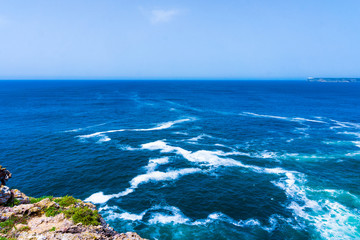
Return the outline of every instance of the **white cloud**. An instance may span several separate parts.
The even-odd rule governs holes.
[[[155,24],[164,22],[168,22],[172,20],[175,16],[179,14],[179,11],[174,9],[168,10],[162,10],[156,9],[158,10],[152,10],[151,13],[151,19],[150,17],[151,23]]]

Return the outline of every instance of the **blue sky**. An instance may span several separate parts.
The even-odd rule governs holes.
[[[0,79],[303,79],[309,76],[334,77],[360,77],[360,0],[231,0],[225,1],[163,0],[51,0],[0,0]]]

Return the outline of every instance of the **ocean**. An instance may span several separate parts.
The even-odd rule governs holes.
[[[0,81],[0,163],[14,174],[8,185],[34,197],[46,195],[60,196],[69,195],[95,203],[107,222],[118,232],[134,231],[144,238],[155,239],[360,239],[360,83],[310,83],[303,81]]]

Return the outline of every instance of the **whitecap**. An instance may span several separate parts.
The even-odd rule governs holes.
[[[130,146],[130,145],[123,144],[119,144],[118,146],[117,144],[117,148],[124,151],[134,151],[139,150],[139,148],[135,148]]]
[[[99,135],[100,139],[96,142],[99,143],[111,141],[111,138],[107,137],[109,136],[103,135]]]
[[[162,224],[166,224],[170,223],[175,224],[182,224],[190,222],[191,220],[182,213],[177,207],[172,206],[169,206],[165,207],[160,207],[160,209],[162,209],[166,210],[170,212],[170,214],[162,213],[163,212],[158,212],[151,214],[151,218],[148,220],[149,224],[158,224],[158,223]],[[154,210],[159,209],[159,207],[155,207],[151,209]]]
[[[278,154],[274,152],[270,152],[266,150],[261,152],[260,152],[253,155],[254,156],[258,158],[262,158],[266,159],[271,158],[275,158],[279,157],[276,155]]]
[[[206,138],[214,138],[210,135],[206,134],[200,134],[199,136],[188,139],[187,141],[193,142],[197,142],[199,140]]]
[[[89,197],[84,200],[90,202],[97,204],[106,202],[112,198],[117,198],[125,196],[135,191],[135,189],[139,187],[139,185],[144,184],[149,182],[153,182],[168,181],[175,180],[182,176],[201,172],[202,170],[198,168],[186,168],[182,169],[176,170],[171,170],[166,172],[156,171],[148,172],[144,174],[139,175],[133,178],[130,182],[130,187],[121,192],[117,194],[104,195],[103,192],[94,193]]]
[[[169,158],[167,157],[162,157],[164,158],[150,159],[148,165],[144,168],[148,171],[146,172],[151,172],[155,170],[157,167],[157,166],[169,163]]]
[[[98,192],[93,194],[89,197],[84,200],[84,201],[88,202],[97,203],[95,204],[100,203],[104,203],[108,201],[108,200],[112,198],[112,195],[104,195],[104,193],[102,192]]]

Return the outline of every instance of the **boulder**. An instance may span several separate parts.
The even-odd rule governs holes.
[[[12,194],[10,188],[6,186],[2,185],[0,188],[0,204],[4,204],[7,203],[10,198],[11,198]]]
[[[30,203],[30,198],[23,193],[17,189],[12,189],[11,191],[13,198],[18,200],[20,203],[21,204],[26,204]]]
[[[42,209],[44,209],[54,206],[58,206],[58,204],[56,202],[52,201],[48,198],[46,198],[44,199],[39,202],[34,204],[34,206],[39,207]]]

